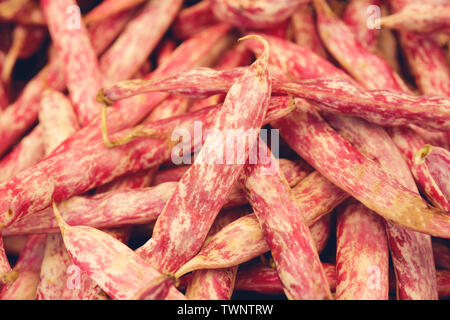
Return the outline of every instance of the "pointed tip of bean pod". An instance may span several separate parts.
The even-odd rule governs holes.
[[[150,283],[146,285],[134,296],[132,300],[160,300],[165,299],[169,291],[172,286],[177,285],[178,281],[173,275],[167,274],[163,274]],[[159,288],[161,292],[157,292]]]
[[[414,163],[417,165],[419,165],[425,162],[426,158],[430,155],[433,149],[433,146],[428,144],[425,144],[414,156]]]
[[[57,205],[55,201],[53,201],[52,204],[54,214],[61,231],[61,232],[63,236],[65,232],[69,226],[64,220],[61,215]]]
[[[261,56],[267,55],[268,57],[269,51],[269,42],[263,37],[259,35],[254,34],[251,34],[247,35],[238,39],[239,42],[244,41],[249,39],[253,39],[259,41],[263,44],[264,48],[264,51],[262,55]]]
[[[194,260],[190,260],[177,271],[174,275],[175,279],[179,280],[182,277],[190,272],[195,270],[195,262],[192,264],[191,262]]]

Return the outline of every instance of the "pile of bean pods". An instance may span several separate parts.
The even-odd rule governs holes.
[[[296,300],[347,299],[389,300],[433,300],[450,298],[450,63],[450,0],[92,0],[5,0],[0,2],[0,299],[77,300],[131,299],[148,300],[223,300],[268,296]]]

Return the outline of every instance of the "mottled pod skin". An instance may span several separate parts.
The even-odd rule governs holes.
[[[51,89],[47,89],[42,95],[39,111],[39,119],[43,132],[43,141],[46,155],[50,154],[63,141],[69,137],[79,129],[79,124],[72,105],[70,101],[63,94]],[[45,250],[40,273],[40,279],[36,295],[36,300],[49,300],[62,299],[64,291],[66,287],[66,273],[71,263],[70,258],[64,246],[63,240],[60,234],[49,234],[46,239]]]
[[[414,176],[419,187],[426,196],[435,206],[447,211],[450,210],[450,205],[448,195],[447,182],[440,184],[437,182],[441,181],[440,169],[444,169],[443,171],[447,176],[446,167],[441,164],[435,163],[430,167],[428,161],[424,161],[419,158],[419,162],[416,161],[416,155],[426,143],[412,130],[408,128],[403,127],[401,128],[389,128],[388,131],[408,164]],[[433,173],[431,167],[439,169]],[[432,150],[431,145],[427,150]],[[444,188],[440,189],[442,185]]]
[[[402,91],[406,90],[406,86],[401,79],[390,67],[388,63],[381,59],[376,55],[367,50],[353,33],[349,26],[348,26],[336,17],[324,0],[313,0],[317,14],[319,33],[324,44],[330,52],[347,71],[359,82],[369,88],[376,87]]]
[[[0,299],[5,300],[35,300],[36,292],[39,282],[41,265],[44,255],[46,239],[46,235],[31,235],[28,239],[26,244],[19,257],[18,261],[14,267],[13,272],[17,272],[18,276],[13,282],[8,284],[3,287],[0,293]]]
[[[56,90],[61,90],[65,87],[64,73],[60,72],[62,65],[58,59],[53,59],[43,70],[30,81],[29,81],[16,101],[5,109],[0,115],[0,155],[4,154],[35,122],[38,116],[38,110],[41,94],[48,86]]]
[[[89,146],[82,145],[48,157],[36,165],[22,172],[2,184],[0,188],[4,188],[5,195],[3,199],[5,207],[14,208],[15,217],[8,217],[6,208],[4,218],[8,221],[34,213],[48,207],[52,197],[61,201],[111,181],[125,174],[149,168],[162,163],[170,159],[171,151],[167,139],[138,139],[123,146],[111,149],[106,147],[101,139],[93,140]],[[193,135],[195,121],[202,121],[204,129],[211,128],[221,108],[211,107],[193,113],[159,121],[144,125],[151,129],[169,136],[176,129],[186,129]],[[291,111],[293,106],[288,97],[274,97],[269,105],[269,109],[264,124],[282,117]],[[134,129],[113,135],[114,139],[126,136]],[[55,176],[53,181],[48,180],[50,171]],[[199,141],[194,141],[194,149],[199,147]],[[23,197],[13,196],[23,193]],[[29,179],[34,183],[26,183]],[[72,164],[68,167],[68,160]],[[75,169],[77,165],[81,169]],[[67,179],[70,175],[73,179]],[[17,181],[21,181],[20,185]]]
[[[450,171],[450,152],[446,149],[438,147],[434,147],[426,145],[417,153],[416,152],[415,161],[416,164],[420,165],[423,160],[429,168],[431,174],[442,192],[447,200],[450,200],[450,179],[449,175]]]
[[[106,79],[106,83],[111,83],[132,77],[149,56],[169,27],[182,5],[182,0],[173,0],[165,1],[153,0],[148,2],[129,23],[119,37],[100,59],[100,66]],[[153,31],[148,33],[149,28]]]
[[[435,271],[430,246],[430,238],[424,234],[397,227],[388,220],[386,224],[390,243],[391,254],[395,267],[398,298],[406,298],[427,299],[436,298]],[[362,134],[361,127],[368,127],[367,123],[361,119],[354,119],[349,123],[334,115],[326,114],[326,119],[334,128],[354,145],[359,151],[380,164],[382,168],[396,177],[398,181],[411,190],[418,191],[408,165],[386,131],[382,128],[374,125],[369,134]]]
[[[158,219],[154,229],[153,236],[144,246],[138,249],[139,253],[143,256],[162,272],[174,273],[199,250],[215,217],[222,206],[231,187],[237,180],[244,164],[212,164],[205,161],[210,155],[211,150],[218,146],[215,136],[208,136],[199,153],[194,163],[178,183],[177,188]],[[259,130],[267,113],[271,91],[271,82],[268,69],[268,47],[266,43],[266,50],[249,68],[242,78],[235,82],[228,93],[223,106],[219,111],[214,121],[213,128],[220,130],[230,129]],[[253,141],[249,140],[245,152],[246,159],[250,149],[256,141],[256,137],[252,137]],[[222,148],[225,153],[225,144],[222,140]],[[213,203],[206,199],[214,199]]]
[[[261,263],[256,262],[239,269],[238,275],[236,281],[235,289],[256,292],[263,294],[280,295],[284,293],[282,285],[276,270]],[[327,263],[323,263],[323,265],[331,291],[335,291],[336,287],[336,274],[335,265]]]
[[[236,281],[235,288],[237,290],[242,290],[255,292],[263,294],[278,295],[283,294],[283,289],[276,270],[261,263],[254,263],[249,266],[246,266],[239,270]],[[441,299],[450,297],[450,270],[437,270],[437,279],[439,296]],[[330,287],[333,292],[336,288],[336,266],[328,263],[322,263],[325,270]],[[390,287],[390,293],[395,293],[395,288]],[[390,279],[391,283],[396,279]]]
[[[191,300],[228,300],[230,299],[234,289],[234,284],[237,272],[238,266],[220,269],[207,269],[194,271],[192,279],[187,288],[186,293],[186,297]]]
[[[0,274],[4,274],[9,272],[11,271],[11,267],[10,265],[7,257],[6,254],[3,241],[3,237],[1,237],[0,240]]]
[[[260,0],[253,1],[243,0],[211,0],[211,7],[216,17],[222,21],[229,23],[235,26],[243,28],[260,29],[268,28],[278,24],[289,17],[299,5],[309,3],[311,0],[268,0],[264,1]]]
[[[450,229],[448,216],[443,212],[431,207],[425,203],[419,194],[404,187],[391,175],[382,170],[377,164],[363,155],[352,145],[328,126],[316,111],[307,106],[298,106],[297,110],[283,118],[272,123],[280,132],[285,141],[304,159],[333,183],[350,194],[371,209],[386,218],[411,229],[425,233],[448,238]],[[339,172],[338,168],[342,168],[343,172]],[[351,172],[345,168],[352,168]],[[301,145],[298,141],[302,141]]]
[[[450,4],[428,3],[413,3],[406,6],[396,13],[389,16],[384,17],[379,21],[382,27],[394,29],[414,33],[430,33],[442,31],[448,31],[450,28]]]
[[[120,1],[114,0],[108,0],[102,2],[88,13],[84,18],[85,24],[91,24],[96,22],[108,20],[112,17],[118,14],[131,9],[138,6],[146,0],[118,0]]]
[[[337,276],[336,299],[341,300],[387,300],[389,292],[389,258],[388,243],[383,219],[356,201],[348,201],[338,210],[337,221],[337,232],[336,230],[337,243],[336,266]]]
[[[268,251],[269,249],[261,228],[255,215],[250,214],[235,221],[224,227],[216,234],[210,238],[208,243],[204,245],[199,254],[189,261],[179,269],[176,275],[179,277],[193,270],[197,270],[207,268],[225,268],[237,265],[250,260]],[[292,192],[299,210],[302,215],[306,225],[309,226],[318,252],[320,252],[321,248],[328,238],[329,217],[323,216],[329,213],[347,197],[347,195],[315,172],[300,182],[298,186],[294,188]],[[326,232],[319,233],[320,229]]]
[[[68,268],[71,264],[71,260],[64,245],[63,239],[60,234],[49,234],[46,241],[44,257],[42,262],[39,285],[37,286],[36,300],[57,300],[61,299],[67,284],[66,281],[66,275]]]
[[[396,91],[384,90],[376,90],[366,91],[362,90],[345,80],[335,79],[316,79],[295,83],[290,83],[282,82],[274,83],[274,91],[281,94],[288,94],[314,101],[315,105],[324,110],[339,114],[360,117],[378,125],[393,126],[398,126],[410,124],[415,124],[424,128],[434,130],[446,131],[450,130],[450,98],[441,96],[424,96],[418,97],[408,94]],[[432,116],[428,117],[429,116],[431,111]]]
[[[229,268],[196,270],[191,275],[191,279],[188,284],[186,290],[186,297],[191,300],[229,300],[233,293],[235,280],[237,272],[238,266],[234,266]],[[205,241],[204,245],[206,245],[215,234],[220,231],[223,227],[250,212],[250,210],[246,208],[237,208],[223,211],[219,214],[209,232],[208,236]]]
[[[321,78],[296,82],[288,82],[274,79],[273,88],[273,93],[289,95],[306,99],[314,102],[316,106],[324,110],[343,115],[348,115],[363,118],[378,125],[395,126],[414,124],[428,129],[444,131],[450,130],[450,98],[442,96],[415,96],[397,91],[387,90],[373,90],[369,91],[362,89],[345,79],[337,78]],[[165,91],[191,98],[204,98],[222,92],[226,92],[234,81],[245,72],[245,68],[236,68],[219,71],[208,68],[195,68],[186,72],[158,81],[134,80],[124,81],[104,90],[104,94],[107,99],[114,101],[140,94],[153,91]]]
[[[246,47],[245,43],[239,43],[223,55],[219,62],[215,67],[215,69],[220,70],[224,70],[242,66],[246,66],[250,64],[253,60],[253,53]],[[219,95],[212,96],[208,98],[195,101],[189,108],[189,112],[192,112],[208,106],[222,102],[225,97],[225,94],[217,94]]]
[[[145,285],[138,293],[138,294],[133,297],[133,300],[165,300],[169,294],[171,289],[175,283],[175,279],[172,277],[163,275],[159,278]]]
[[[42,92],[49,87],[59,91],[64,89],[65,85],[64,69],[60,59],[56,57],[36,76],[28,83],[19,98],[0,115],[0,154],[2,154],[13,144],[31,127],[38,117],[38,107]],[[101,23],[93,25],[89,30],[92,45],[96,53],[99,54],[110,44],[121,30],[128,20],[131,14],[127,13],[128,17],[122,15]],[[11,123],[15,124],[12,129]]]
[[[12,177],[21,171],[35,164],[44,157],[44,146],[42,140],[42,130],[41,126],[37,126],[32,132],[23,138],[19,144],[7,155],[0,161],[0,181],[5,181]]]
[[[301,5],[293,14],[291,18],[294,31],[294,35],[295,43],[301,47],[309,49],[321,57],[326,58],[327,55],[325,49],[322,44],[316,27],[314,13],[312,6],[309,4]]]
[[[366,46],[370,51],[375,52],[377,45],[377,39],[381,30],[376,28],[369,29],[367,25],[369,16],[368,10],[370,6],[376,6],[381,7],[382,1],[380,0],[351,0],[345,8],[344,13],[343,11],[342,19],[349,27],[362,44]]]
[[[87,27],[90,35],[91,41],[92,46],[95,52],[99,55],[103,53],[108,47],[116,38],[125,27],[128,22],[133,15],[134,10],[129,10],[122,12],[115,15],[106,20],[88,25]]]
[[[52,89],[47,89],[42,95],[39,113],[39,119],[41,127],[42,125],[44,146],[46,151],[46,155],[48,155],[55,149],[65,140],[73,134],[79,129],[79,124],[72,105],[70,101],[61,93]]]
[[[36,181],[35,173],[40,172],[45,182],[39,186],[35,185],[40,191],[36,194],[32,191],[33,186],[29,184],[29,196],[38,198],[43,201],[36,202],[38,210],[49,207],[52,195],[59,201],[79,193],[76,189],[84,192],[94,187],[108,182],[126,173],[144,169],[135,167],[138,163],[142,164],[146,163],[146,167],[153,166],[142,156],[144,150],[150,151],[149,156],[162,155],[159,151],[165,150],[163,158],[168,159],[170,152],[167,148],[166,142],[152,139],[148,141],[139,141],[144,144],[151,143],[143,149],[128,146],[127,150],[137,152],[127,160],[122,156],[123,150],[108,150],[104,145],[103,141],[89,142],[101,136],[100,119],[95,119],[91,125],[81,129],[54,151],[52,155],[31,169],[29,178]],[[200,65],[207,64],[224,49],[224,40],[227,45],[229,41],[226,36],[229,30],[229,26],[219,25],[206,30],[196,37],[185,42],[176,50],[169,61],[155,71],[155,76],[170,73],[175,69],[192,67],[194,65]],[[135,106],[138,110],[130,113],[128,108],[130,101],[126,101],[107,117],[109,130],[113,132],[136,124],[152,109],[168,95],[164,94],[150,94],[131,100],[138,102]],[[94,167],[92,171],[86,170],[90,165],[79,170],[88,174],[84,177],[80,176],[75,168],[67,164],[73,160],[75,165],[81,165],[82,160],[93,161]],[[116,157],[111,155],[101,161],[98,157],[100,150],[116,153]],[[72,187],[66,186],[56,191],[54,183],[59,184],[59,182],[68,182]],[[56,178],[52,182],[47,178],[50,171],[62,179]],[[126,172],[120,172],[116,170],[126,165],[130,170]],[[44,184],[48,186],[46,197],[42,193]],[[67,174],[78,176],[75,181],[67,176],[62,177]],[[20,179],[24,188],[24,175]],[[197,51],[191,51],[190,48],[197,48]],[[186,56],[186,52],[191,52],[191,55]],[[103,166],[101,170],[97,165]],[[18,185],[12,181],[12,185]],[[158,161],[152,164],[161,163]],[[97,181],[92,184],[93,180]]]
[[[268,244],[287,297],[291,299],[309,300],[314,299],[330,299],[331,295],[324,271],[322,267],[309,229],[305,226],[302,216],[289,187],[275,159],[271,154],[264,142],[259,141],[259,148],[262,148],[262,153],[269,156],[269,164],[246,165],[241,180],[246,190],[247,197],[254,210],[263,231],[264,236]],[[264,172],[269,168],[275,167],[274,172]]]
[[[404,228],[400,228],[390,221],[386,221],[387,231],[397,279],[397,299],[436,299],[437,295],[435,277],[430,238],[421,233],[413,232]],[[341,36],[347,40],[342,46],[332,46],[336,43],[331,37],[322,38],[327,46],[333,47],[332,53],[337,60],[345,61],[352,52],[356,52],[360,62],[365,65],[370,65],[374,68],[357,68],[341,63],[353,75],[368,89],[384,89],[399,90],[410,94],[409,89],[404,87],[402,81],[394,81],[398,79],[394,71],[387,66],[382,59],[366,50],[360,40],[349,32]],[[346,133],[353,132],[350,140],[358,146],[370,145],[372,150],[362,148],[363,153],[376,160],[381,164],[383,169],[389,173],[393,174],[402,185],[416,193],[417,189],[393,145],[383,132],[376,128],[368,129],[367,125],[354,119],[353,124],[346,127]],[[315,5],[321,9],[323,19],[319,20],[325,31],[329,25],[341,25],[343,24],[330,13],[324,1],[316,1]],[[361,134],[361,130],[356,130],[357,126],[361,127],[361,123],[366,129],[366,133]],[[367,81],[367,79],[375,79],[380,77],[383,81]],[[391,157],[387,156],[386,150],[391,150]],[[395,160],[390,159],[393,155]],[[394,167],[393,163],[399,165]]]
[[[88,227],[73,227],[68,225],[59,217],[59,223],[66,248],[74,263],[91,278],[113,299],[131,299],[136,296],[145,285],[153,281],[162,275],[148,265],[129,248],[124,244],[110,235],[99,230]],[[183,295],[172,287],[167,298],[178,299],[183,299]],[[54,205],[56,211],[56,205]]]
[[[431,37],[407,32],[399,32],[400,43],[405,56],[412,73],[415,78],[417,86],[422,94],[450,95],[450,76],[444,51],[436,40]],[[398,12],[409,5],[423,4],[423,1],[411,0],[398,1],[390,0],[388,2],[391,8],[394,13]],[[434,3],[434,1],[427,1],[427,3]]]
[[[218,21],[212,11],[210,1],[208,0],[203,0],[196,4],[187,8],[182,9],[179,13],[174,22],[172,26],[172,29],[175,37],[179,39],[186,39],[217,23]]]
[[[69,91],[71,99],[81,125],[85,126],[100,113],[100,106],[96,101],[96,96],[99,90],[102,86],[102,75],[95,52],[92,47],[88,32],[81,19],[81,13],[79,8],[74,0],[53,1],[41,0],[41,6],[54,44],[55,44],[59,57],[62,61],[67,87]]]

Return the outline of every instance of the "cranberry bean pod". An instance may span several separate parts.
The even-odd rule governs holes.
[[[234,289],[234,284],[238,266],[221,269],[210,269],[194,271],[186,289],[186,297],[191,300],[230,300]],[[249,209],[245,208],[237,208],[221,212],[212,226],[204,245],[206,245],[215,234],[228,224],[249,213]]]
[[[436,206],[445,210],[450,210],[450,203],[445,194],[437,182],[441,178],[438,176],[433,176],[433,175],[427,163],[416,164],[414,160],[415,160],[416,155],[425,144],[425,143],[412,129],[402,127],[400,128],[389,128],[388,132],[389,132],[398,149],[402,152],[404,159],[408,164],[415,178],[418,185],[430,202],[431,202]]]
[[[208,66],[227,48],[232,39],[227,35],[231,27],[224,25],[217,25],[206,30],[195,37],[184,42],[177,48],[171,57],[166,63],[160,66],[145,79],[164,77],[176,72],[198,66]],[[114,105],[113,111],[108,114],[107,119],[108,129],[110,134],[138,124],[152,110],[165,99],[169,96],[164,93],[152,93],[122,101]],[[69,150],[77,146],[82,146],[94,139],[101,137],[101,118],[93,119],[91,124],[74,135],[63,143],[53,154]],[[133,112],[128,112],[131,104],[134,108]]]
[[[39,119],[43,132],[43,139],[47,156],[66,139],[76,132],[79,128],[78,121],[71,103],[63,94],[51,89],[47,89],[42,96],[39,113]]]
[[[217,18],[223,21],[231,24],[237,27],[245,28],[260,29],[269,28],[287,19],[295,10],[299,5],[309,3],[309,0],[273,0],[263,1],[259,0],[253,1],[241,1],[219,0],[211,0],[211,8]]]
[[[388,220],[386,225],[397,278],[397,297],[400,299],[436,299],[437,295],[431,245],[430,238],[422,234],[413,232],[396,226]],[[360,141],[365,139],[373,142],[358,143],[362,145],[380,146],[381,149],[369,151],[369,156],[378,160],[384,169],[395,176],[401,184],[410,190],[417,192],[417,189],[406,169],[392,166],[391,161],[386,155],[386,151],[382,148],[382,144],[377,142],[373,138],[377,136],[381,138],[380,143],[384,140],[384,144],[388,150],[393,148],[392,142],[383,135],[378,134],[376,128],[369,130],[370,134],[362,135],[356,128],[358,121],[354,120],[352,126],[347,126],[346,132],[353,131],[353,135]],[[347,51],[335,49],[333,53],[338,59],[346,56],[349,50],[354,50],[359,52],[359,61],[372,65],[372,61],[376,61],[383,62],[378,56],[372,55],[363,48],[356,50],[361,44],[356,38],[354,40],[347,42]],[[387,73],[381,69],[375,69],[367,68],[362,70],[354,69],[354,73],[358,73],[361,79],[367,78],[380,77],[386,78],[384,83],[391,83],[390,79],[395,78],[396,74],[391,70]],[[382,83],[374,82],[365,82],[364,85],[370,89],[379,89],[383,88]],[[402,163],[398,156],[398,151],[391,155],[397,154],[395,163],[400,164]],[[339,21],[330,16],[334,23],[339,24]],[[400,89],[395,86],[386,88],[390,89]],[[409,92],[406,88],[402,90]],[[422,276],[416,276],[420,273]]]
[[[449,175],[450,171],[450,151],[443,148],[438,147],[434,147],[430,145],[425,145],[416,153],[414,161],[416,165],[420,165],[424,163],[427,165],[430,172],[437,184],[447,200],[450,199],[450,179]]]
[[[309,49],[321,57],[326,58],[327,54],[322,44],[318,34],[315,22],[313,7],[309,4],[300,6],[294,13],[291,18],[294,30],[294,38],[296,43],[301,47]]]
[[[42,140],[42,130],[41,126],[37,126],[32,132],[22,139],[20,143],[0,162],[0,181],[5,181],[12,177],[21,171],[35,164],[44,157],[44,146]]]
[[[205,161],[210,155],[211,150],[217,146],[217,137],[208,136],[199,153],[194,164],[186,173],[178,184],[176,189],[157,221],[152,238],[138,251],[143,256],[160,270],[164,272],[173,273],[199,250],[214,219],[226,199],[227,195],[243,168],[243,164],[211,164]],[[222,130],[237,128],[244,130],[259,130],[266,115],[269,103],[271,88],[271,83],[268,70],[268,46],[265,42],[266,50],[247,71],[242,78],[233,85],[228,93],[223,106],[219,111],[214,122],[213,129]],[[256,141],[256,137],[250,137],[244,158],[248,156],[250,149]],[[210,198],[215,199],[213,203],[203,201]],[[162,230],[172,230],[169,234]],[[222,149],[225,150],[222,136]],[[196,176],[204,179],[191,179]]]
[[[403,53],[414,76],[419,90],[424,94],[450,95],[450,77],[444,51],[436,40],[430,37],[406,32],[400,32],[399,37]],[[407,6],[419,3],[419,1],[413,0],[395,1],[389,0],[388,2],[394,13],[400,11]],[[434,1],[427,1],[427,3],[434,3]]]
[[[131,20],[127,25],[125,29],[115,42],[100,59],[100,66],[108,82],[114,82],[132,77],[138,70],[151,53],[171,24],[182,4],[182,0],[171,0],[167,1],[151,0],[139,11],[138,15]],[[152,32],[146,32],[151,28]]]
[[[122,12],[127,11],[136,7],[146,1],[144,0],[131,0],[133,1],[125,0],[106,0],[97,6],[87,14],[84,18],[85,24],[91,24],[96,22],[108,20],[112,17]]]
[[[328,6],[324,0],[314,0],[315,9],[317,13],[319,33],[324,43],[327,48],[344,68],[359,82],[370,88],[376,87],[387,88],[394,90],[405,91],[406,86],[401,79],[390,67],[386,62],[374,54],[367,51],[348,26],[337,18]]]
[[[187,8],[182,9],[176,18],[174,22],[172,27],[173,31],[175,37],[179,39],[186,39],[196,35],[196,34],[213,25],[218,22],[211,9],[211,5],[209,0],[203,0],[196,4]]]
[[[217,269],[233,267],[250,260],[269,251],[270,250],[258,221],[257,217],[253,214],[249,214],[225,226],[208,240],[198,254],[184,265],[177,271],[176,276],[180,277],[187,273],[195,270],[208,269]],[[327,234],[319,234],[311,229],[315,229],[317,223],[321,229],[322,219],[312,225],[307,219],[305,223],[310,225],[311,233],[320,237],[314,239],[317,246],[323,243],[323,238],[327,238]]]
[[[450,270],[450,250],[449,246],[442,241],[438,239],[433,239],[432,243],[433,249],[434,261],[435,259],[436,266],[445,269]]]
[[[62,90],[65,84],[64,79],[64,75],[61,71],[61,62],[57,59],[55,59],[28,83],[16,101],[5,109],[0,115],[0,154],[4,154],[36,121],[38,114],[38,108],[42,92],[48,87],[58,90]]]
[[[276,270],[261,263],[255,262],[239,270],[235,285],[236,290],[242,290],[256,292],[263,294],[278,295],[283,294],[283,289]],[[327,276],[327,279],[331,290],[334,291],[336,287],[336,274],[335,265],[327,263],[323,263],[323,267]]]
[[[37,25],[45,25],[45,21],[41,11],[38,5],[34,1],[28,0],[9,0],[3,1],[0,5],[0,20],[12,22],[16,22],[24,24]]]
[[[161,276],[162,275],[153,269],[140,258],[127,246],[110,235],[99,230],[88,227],[75,227],[67,225],[59,216],[58,220],[65,245],[73,261],[81,270],[85,272],[110,296],[114,299],[131,299],[141,290],[143,286]],[[169,292],[169,297],[177,299],[182,299],[183,295],[173,288]],[[56,204],[54,204],[55,214],[58,214]]]
[[[263,229],[264,236],[270,248],[280,278],[286,294],[289,299],[330,299],[331,296],[325,274],[321,266],[318,254],[313,242],[310,231],[304,224],[300,211],[291,195],[291,191],[283,176],[275,159],[271,155],[267,156],[270,152],[263,142],[259,141],[259,147],[269,160],[269,164],[261,164],[261,158],[256,165],[246,165],[241,180],[246,190],[247,196]]]
[[[120,13],[114,16],[107,20],[92,24],[87,27],[90,35],[92,46],[95,52],[99,55],[103,53],[108,47],[117,37],[124,28],[135,12],[131,10]]]
[[[62,215],[67,222],[74,225],[85,225],[97,228],[105,228],[118,227],[126,225],[149,223],[156,220],[170,196],[174,191],[176,186],[174,182],[179,180],[189,168],[187,167],[169,182],[159,184],[155,187],[139,189],[143,185],[137,186],[129,184],[119,190],[116,184],[116,191],[112,190],[106,193],[94,195],[89,197],[73,197],[60,203],[59,207]],[[295,164],[285,159],[280,159],[280,165],[291,187],[298,185],[294,189],[294,195],[299,201],[305,196],[311,197],[311,201],[305,201],[305,207],[308,202],[316,211],[322,210],[319,201],[313,201],[317,198],[324,199],[336,197],[337,201],[342,198],[343,193],[323,179],[314,175],[307,177],[311,170],[309,166]],[[37,233],[47,233],[56,232],[58,227],[54,218],[51,208],[43,210],[19,220],[3,231],[5,235],[11,235]],[[231,191],[224,207],[232,207],[246,204],[245,194],[237,184]],[[307,178],[311,181],[300,186],[299,182]],[[319,218],[312,209],[312,214],[314,221]],[[312,180],[318,186],[314,188]],[[331,210],[325,211],[327,213]]]
[[[445,131],[450,130],[450,98],[441,96],[424,96],[418,97],[402,92],[386,90],[373,90],[369,91],[361,89],[344,79],[328,78],[323,78],[296,82],[290,82],[274,80],[273,93],[290,95],[314,101],[318,107],[339,114],[361,117],[371,122],[381,125],[396,126],[414,124],[430,129]],[[160,81],[133,80],[121,82],[104,90],[106,98],[113,101],[152,91],[167,91],[183,96],[195,98],[203,98],[221,92],[226,92],[233,82],[237,78],[244,72],[245,68],[237,68],[221,71],[205,68],[197,68]]]
[[[377,39],[381,29],[374,28],[370,29],[368,27],[368,20],[371,16],[372,12],[368,12],[371,6],[376,6],[381,7],[382,1],[380,0],[351,0],[346,7],[344,11],[342,16],[342,20],[346,23],[362,44],[366,46],[370,51],[375,52],[377,44]]]
[[[61,201],[111,181],[127,173],[139,171],[162,163],[170,158],[171,152],[167,141],[159,139],[139,139],[120,147],[112,149],[106,147],[103,141],[98,139],[87,146],[83,145],[51,156],[0,185],[0,190],[5,193],[0,197],[5,208],[4,222],[9,224],[14,219],[37,212],[48,207],[51,196]],[[174,129],[185,129],[192,133],[194,121],[202,121],[204,128],[210,128],[217,115],[219,108],[211,107],[194,113],[159,121],[148,125],[150,131],[170,135]],[[283,116],[292,110],[291,99],[286,97],[273,98],[267,117],[266,123]],[[132,133],[133,129],[117,133],[117,138],[125,137]],[[8,216],[8,207],[15,213],[12,217]],[[54,175],[54,181],[49,180],[49,171]],[[27,184],[28,179],[35,182]],[[195,147],[200,142],[194,142]],[[78,165],[80,169],[76,169]]]
[[[63,94],[51,89],[47,89],[42,95],[39,113],[40,126],[42,126],[44,147],[47,155],[59,145],[63,141],[79,129],[79,124],[71,103]],[[61,299],[63,293],[66,286],[66,272],[71,263],[70,258],[64,246],[63,240],[59,234],[49,234],[46,240],[45,251],[40,273],[40,281],[37,289],[36,300],[48,300]]]
[[[87,29],[82,22],[80,10],[75,1],[71,0],[54,1],[42,0],[41,4],[48,26],[53,41],[57,49],[59,56],[63,63],[67,87],[69,91],[71,99],[81,125],[85,126],[94,118],[99,114],[100,107],[96,100],[97,91],[102,87],[102,75],[95,52],[92,47]]]
[[[17,273],[17,277],[13,282],[8,284],[3,287],[0,293],[0,298],[3,300],[33,300],[35,299],[37,287],[39,283],[41,265],[44,254],[46,239],[46,235],[33,235],[29,237],[25,246],[21,253],[18,261],[14,267],[13,272]]]
[[[219,269],[207,269],[194,271],[192,279],[189,284],[186,291],[186,297],[191,300],[230,300],[232,294],[234,289],[234,284],[238,267],[234,265],[234,267]]]
[[[37,286],[36,300],[56,300],[61,299],[63,293],[67,285],[66,280],[66,273],[71,263],[71,261],[66,249],[62,238],[60,234],[49,234],[46,241],[44,257],[42,262],[39,285]]]
[[[360,203],[353,201],[348,201],[338,210],[337,223],[337,252],[336,265],[337,277],[336,300],[387,300],[389,291],[389,258],[388,243],[383,219],[365,207]]]
[[[422,199],[419,194],[404,187],[391,175],[382,170],[377,164],[363,155],[352,145],[327,125],[317,112],[306,106],[298,106],[297,110],[283,118],[272,123],[280,132],[285,141],[304,159],[333,183],[353,196],[369,208],[387,219],[392,220],[402,226],[421,232],[445,238],[450,236],[448,218],[445,213],[429,206]],[[350,171],[339,172],[338,168],[354,168]],[[302,141],[301,145],[298,141]]]
[[[396,13],[389,16],[384,17],[379,21],[382,27],[415,33],[430,33],[442,31],[448,31],[450,28],[450,4],[414,3],[404,7],[404,8]]]

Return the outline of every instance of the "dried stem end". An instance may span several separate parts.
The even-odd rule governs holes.
[[[108,106],[112,106],[114,103],[114,102],[107,98],[104,94],[104,88],[100,89],[96,97],[96,101],[104,105]]]
[[[417,165],[423,164],[428,156],[431,154],[433,147],[432,145],[426,144],[415,154],[414,159],[414,163]]]

